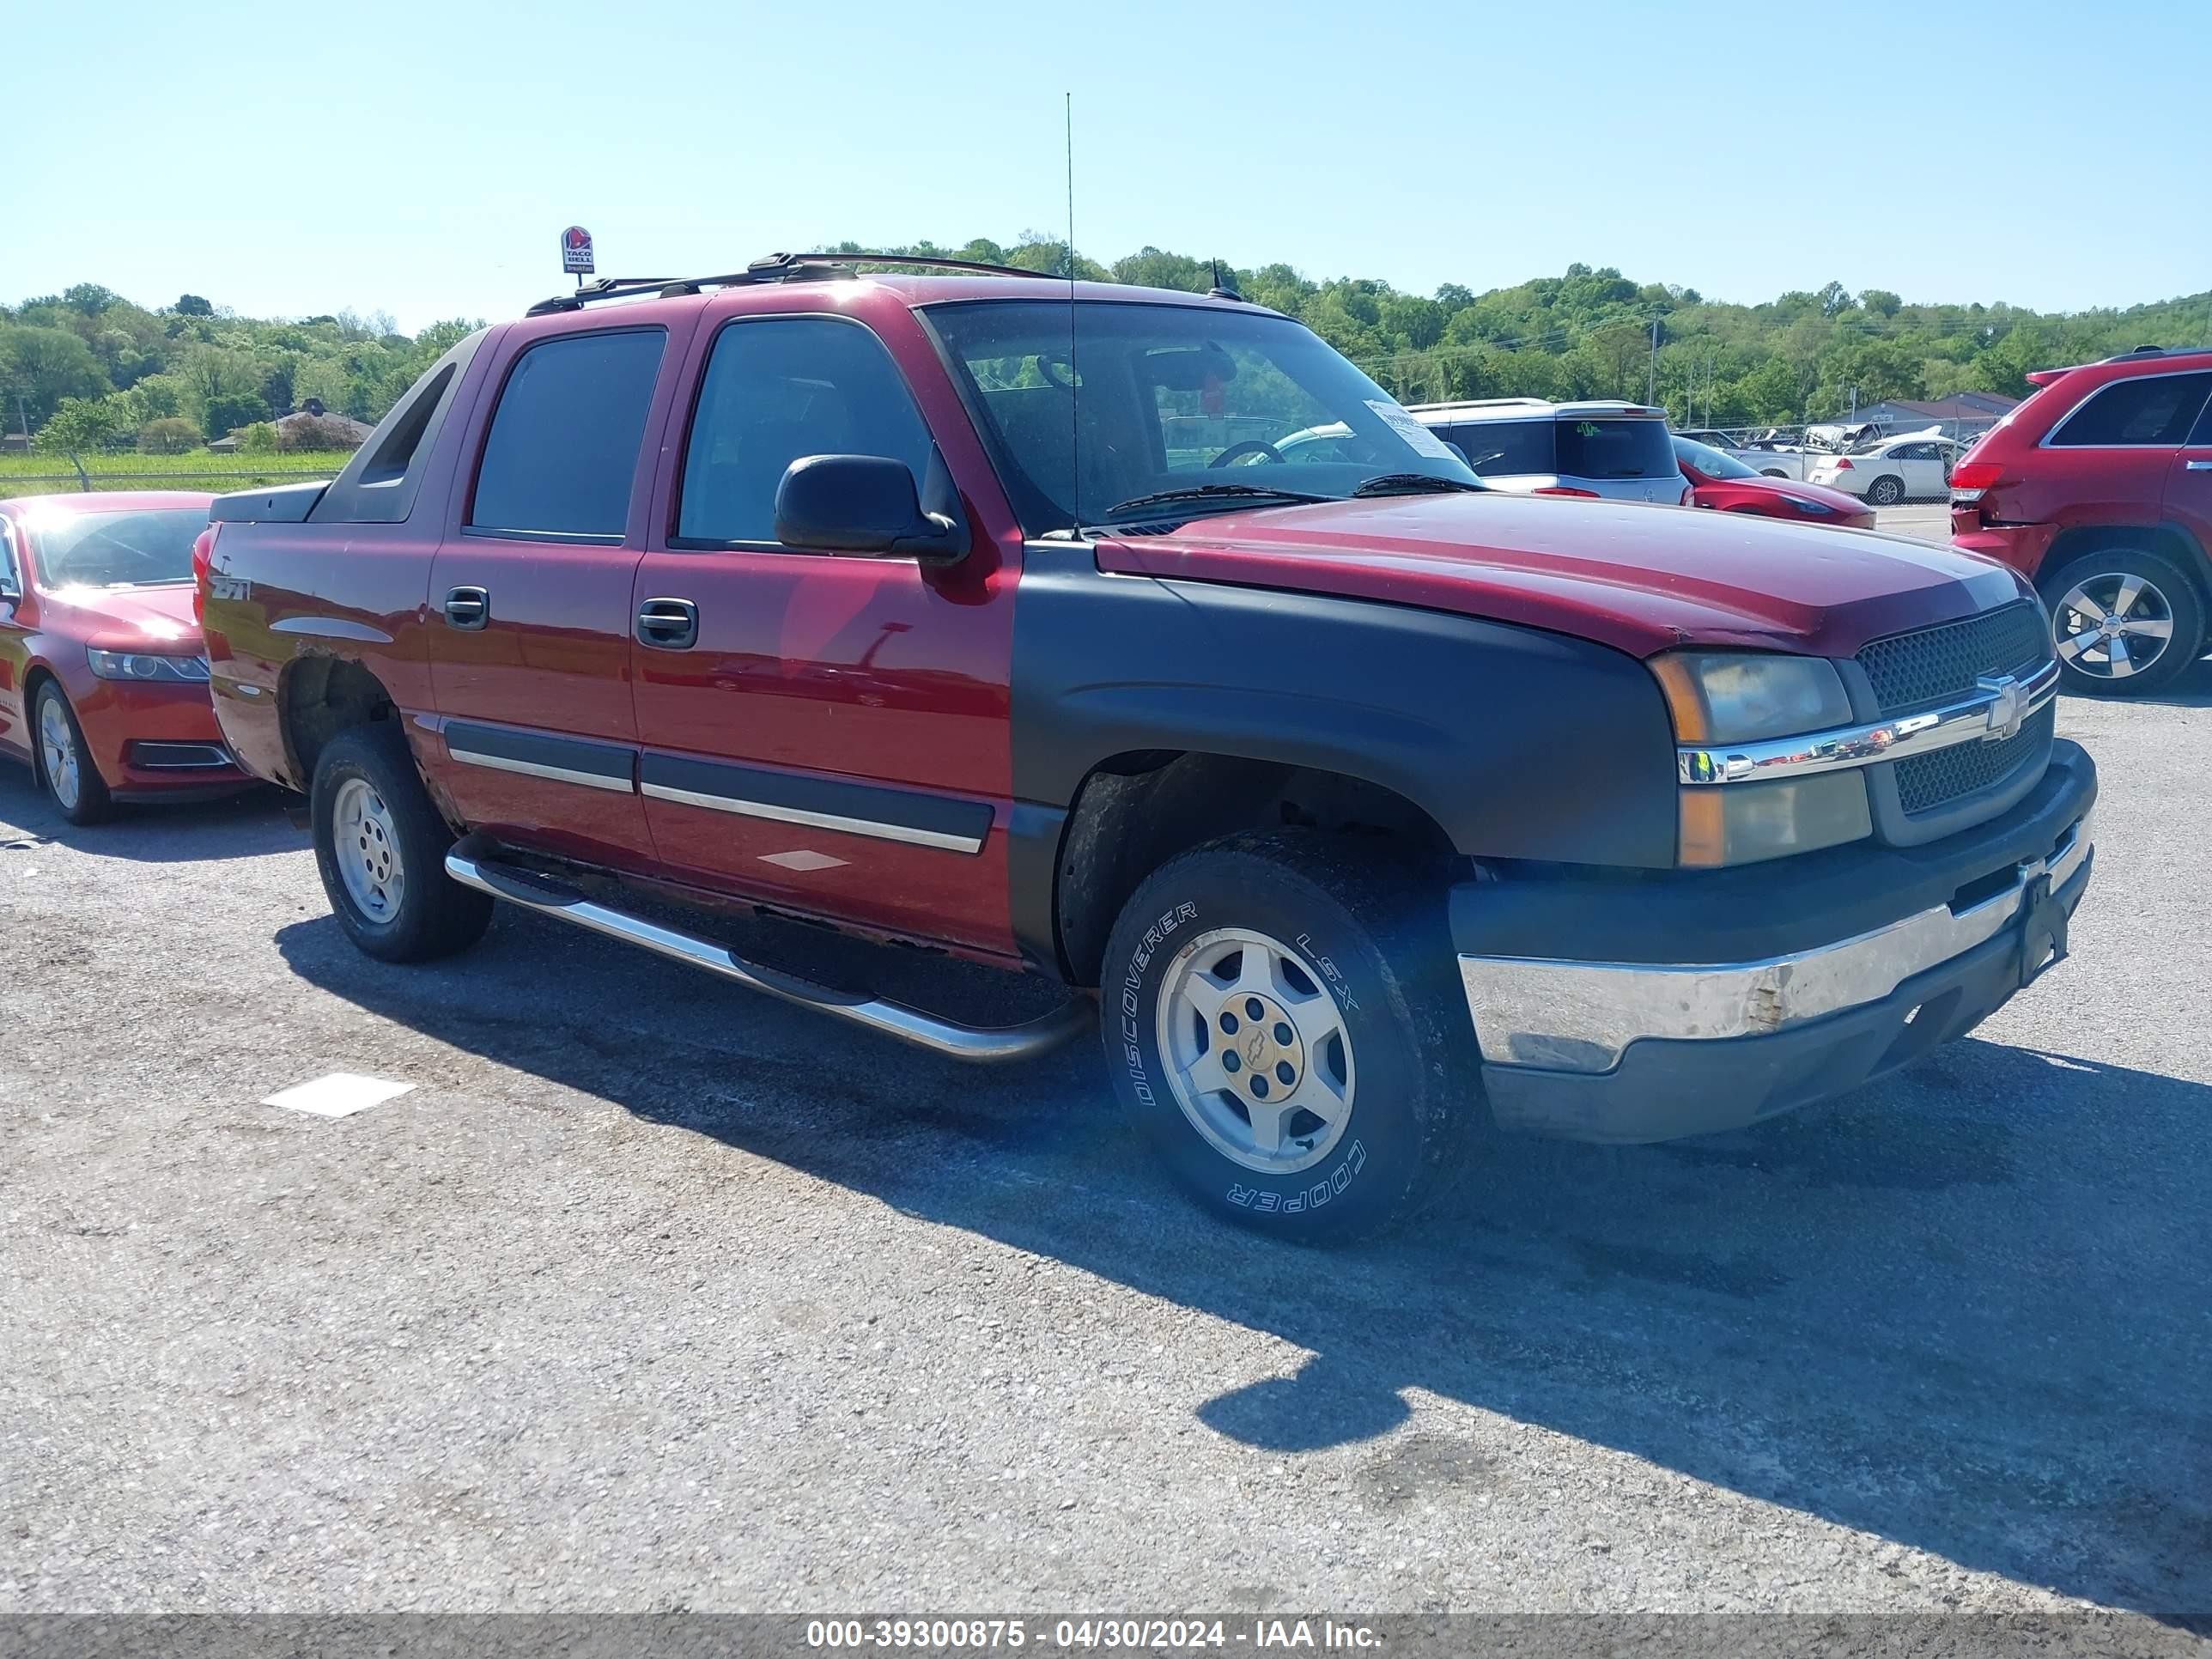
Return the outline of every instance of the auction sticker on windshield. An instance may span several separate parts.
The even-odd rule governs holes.
[[[1459,459],[1447,444],[1401,406],[1384,400],[1365,399],[1367,405],[1417,453],[1429,459],[1450,460]]]

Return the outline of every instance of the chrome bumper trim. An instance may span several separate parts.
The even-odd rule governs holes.
[[[2071,878],[2093,849],[2093,812],[2080,818],[2054,855],[2021,863],[2011,885],[1960,911],[1941,905],[1865,934],[1795,954],[1747,963],[1690,965],[1598,963],[1462,955],[1457,960],[1485,1061],[1591,1073],[1612,1070],[1629,1045],[1640,1039],[1708,1040],[1762,1035],[1886,998],[1904,981],[1993,939],[2020,916],[2032,883],[2047,872],[2053,888]]]
[[[1729,784],[1795,777],[1904,759],[1976,739],[1996,740],[2014,735],[2024,720],[2054,699],[2058,693],[2059,667],[2055,657],[2027,676],[1984,678],[1975,696],[1938,708],[1867,725],[1737,746],[1684,745],[1678,748],[1678,777],[1686,785]]]

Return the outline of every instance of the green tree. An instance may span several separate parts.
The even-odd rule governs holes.
[[[207,318],[214,315],[214,308],[210,301],[199,295],[187,293],[179,295],[173,309],[180,316]]]
[[[0,327],[0,391],[13,412],[18,398],[34,428],[52,416],[63,399],[97,397],[109,386],[97,357],[82,338],[68,329],[36,326]]]
[[[88,492],[92,486],[83,459],[129,429],[122,422],[121,412],[109,398],[64,398],[37,434],[40,446],[66,455],[77,474],[81,487]]]
[[[139,427],[137,436],[137,447],[141,453],[158,454],[180,453],[195,448],[200,441],[200,432],[191,422],[175,416],[162,416],[148,421]]]

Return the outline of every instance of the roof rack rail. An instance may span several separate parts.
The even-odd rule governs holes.
[[[2101,363],[2124,362],[2143,357],[2187,355],[2201,355],[2212,351],[2212,345],[2172,346],[2139,345],[2131,350],[2098,361]]]
[[[532,305],[525,315],[538,316],[578,310],[591,303],[653,294],[668,297],[695,294],[708,287],[725,288],[785,281],[823,280],[842,275],[856,275],[860,265],[908,266],[1063,282],[1066,279],[1053,273],[1009,265],[940,257],[869,252],[774,253],[754,261],[742,272],[688,278],[653,277],[607,277]]]

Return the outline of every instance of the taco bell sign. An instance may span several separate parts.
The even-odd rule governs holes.
[[[591,234],[582,227],[571,225],[562,233],[562,269],[565,274],[588,275],[594,273],[593,248]]]

